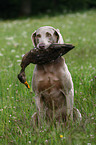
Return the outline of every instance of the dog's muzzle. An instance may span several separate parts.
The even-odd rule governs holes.
[[[45,45],[46,44],[42,43],[40,44],[39,45],[40,50],[41,49],[45,49]]]

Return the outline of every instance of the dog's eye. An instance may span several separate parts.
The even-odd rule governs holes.
[[[46,34],[46,37],[51,37],[51,35],[48,31]]]
[[[37,38],[41,38],[41,35],[39,34],[37,34]]]

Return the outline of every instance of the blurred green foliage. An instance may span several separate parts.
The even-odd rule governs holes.
[[[65,12],[81,10],[92,8],[96,8],[96,0],[75,0],[77,1],[73,0],[45,0],[47,1],[43,0],[36,1],[30,0],[1,0],[0,3],[0,17],[3,18],[12,18],[16,17],[25,16],[35,15],[43,13],[47,13],[53,15],[51,14],[56,14],[60,12]]]

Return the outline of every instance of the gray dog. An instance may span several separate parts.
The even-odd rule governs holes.
[[[33,90],[35,93],[36,97],[35,97],[37,109],[38,110],[37,112],[33,114],[32,119],[35,120],[37,116],[39,122],[41,122],[39,121],[45,117],[48,120],[52,120],[55,118],[56,121],[61,122],[61,121],[65,122],[69,120],[74,120],[76,119],[81,120],[81,115],[78,109],[74,108],[73,109],[74,99],[74,91],[72,79],[71,75],[68,69],[64,59],[63,57],[60,57],[54,61],[47,64],[41,65],[36,65],[34,71],[32,81],[32,86]],[[40,49],[46,49],[50,46],[49,45],[53,43],[64,44],[64,42],[59,30],[49,26],[43,26],[45,27],[41,27],[32,34],[32,40],[34,47],[38,47]],[[74,117],[73,119],[73,115],[74,113]]]

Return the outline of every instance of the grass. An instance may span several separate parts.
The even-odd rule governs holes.
[[[57,144],[61,145],[65,144],[66,145],[96,145],[96,84],[96,10],[89,10],[91,11],[73,13],[67,14],[63,14],[56,16],[48,17],[47,15],[40,17],[23,19],[0,21],[0,145],[26,145],[30,144],[34,145],[42,145],[47,144],[53,145]],[[75,102],[74,106],[78,108],[82,114],[83,119],[80,124],[76,123],[72,123],[72,125],[67,127],[63,128],[59,126],[55,129],[54,125],[48,126],[46,122],[44,124],[41,128],[37,128],[34,131],[31,122],[31,118],[32,114],[36,111],[36,107],[34,97],[36,95],[29,90],[22,84],[21,84],[17,78],[17,74],[19,73],[20,69],[20,60],[22,59],[22,55],[29,51],[33,46],[31,40],[31,35],[39,26],[50,25],[56,28],[59,28],[64,39],[65,43],[71,43],[75,45],[75,49],[70,52],[64,56],[67,64],[72,76],[74,84],[75,94],[74,100]],[[26,72],[27,80],[31,86],[32,75],[34,67],[34,65],[32,64],[26,68]]]

